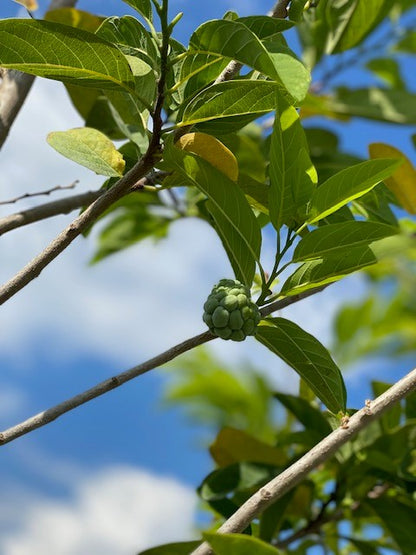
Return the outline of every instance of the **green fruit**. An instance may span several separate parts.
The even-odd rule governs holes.
[[[251,301],[250,292],[246,286],[237,280],[229,279],[222,279],[213,288],[204,305],[204,309],[203,320],[209,328],[212,333],[226,340],[242,341],[249,335],[254,335],[258,324],[261,318],[258,306]]]

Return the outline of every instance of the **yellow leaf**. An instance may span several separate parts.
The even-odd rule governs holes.
[[[392,175],[383,181],[386,185],[395,195],[401,206],[411,214],[416,214],[416,171],[410,160],[399,150],[392,146],[382,143],[373,143],[369,145],[370,158],[383,158],[402,159],[403,163],[398,167]]]
[[[13,0],[17,3],[23,6],[29,11],[34,11],[38,9],[38,4],[36,0]]]
[[[194,153],[204,159],[223,173],[233,181],[237,181],[238,177],[238,163],[233,153],[222,143],[217,139],[211,135],[199,132],[194,132],[183,135],[175,144],[178,148]]]

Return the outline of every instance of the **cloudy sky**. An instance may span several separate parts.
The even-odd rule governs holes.
[[[191,427],[180,410],[160,407],[164,378],[155,371],[2,448],[0,464],[3,485],[0,501],[0,552],[6,555],[42,555],[48,551],[60,555],[127,555],[152,544],[193,538],[196,503],[194,489],[211,467],[206,453],[200,448],[198,427]],[[202,222],[188,220],[173,225],[169,237],[156,245],[147,241],[92,267],[87,266],[94,249],[94,237],[78,240],[25,289],[1,308],[0,319],[0,416],[1,430],[57,403],[204,330],[200,309],[214,282],[233,273],[213,231]],[[82,124],[59,83],[38,79],[0,155],[0,199],[79,181],[78,192],[99,187],[100,178],[61,157],[45,143],[46,133],[78,126]],[[0,280],[6,281],[43,248],[71,220],[71,216],[62,216],[8,233],[0,239]],[[295,305],[284,312],[327,344],[330,340],[330,319],[341,301],[364,290],[359,278],[351,278],[342,285],[334,285],[318,297]],[[240,345],[217,341],[211,347],[229,363],[249,360],[264,371],[278,388],[295,391],[296,377],[253,340]],[[202,20],[221,16],[226,9],[236,9],[236,1],[198,3],[198,12],[191,0],[171,2],[174,9],[186,12],[178,34],[185,41],[191,30]],[[98,2],[85,0],[78,7],[118,15],[124,12],[122,1]],[[358,140],[346,132],[344,140],[355,152],[363,155],[371,129],[364,124]],[[238,11],[243,15],[268,11],[269,2],[238,2]],[[362,404],[367,392],[357,386],[357,377],[350,377],[352,400]],[[2,0],[0,18],[18,14],[18,8],[11,0]],[[0,217],[11,212],[11,206],[1,206]],[[30,207],[35,202],[21,201],[18,208]]]

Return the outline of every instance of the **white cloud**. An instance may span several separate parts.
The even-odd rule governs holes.
[[[69,500],[38,498],[32,495],[19,495],[3,497],[0,503],[0,512],[3,521],[7,521],[8,514],[12,514],[13,528],[3,532],[0,541],[0,551],[5,555],[42,555],[49,553],[60,555],[129,555],[152,546],[175,541],[184,541],[195,537],[192,523],[194,517],[196,498],[194,491],[174,479],[156,475],[133,467],[121,466],[108,468],[92,475],[85,475],[72,484],[72,492]]]

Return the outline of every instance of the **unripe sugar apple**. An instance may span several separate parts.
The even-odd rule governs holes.
[[[213,288],[204,305],[204,310],[203,319],[212,333],[226,340],[242,341],[249,335],[254,335],[258,324],[261,318],[258,306],[251,301],[250,290],[238,280],[230,279],[222,279]]]

